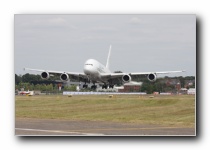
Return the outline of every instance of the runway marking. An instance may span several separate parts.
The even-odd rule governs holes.
[[[104,128],[92,129],[72,130],[70,133],[70,131],[54,130],[47,130],[35,129],[31,129],[17,128],[14,129],[18,130],[33,131],[48,132],[62,133],[66,133],[79,134],[89,135],[91,134],[91,135],[95,134],[100,135],[105,135],[101,133],[97,134],[99,133],[81,133],[81,132],[88,131],[101,131],[99,130],[103,131],[116,130],[149,130],[164,129],[162,130],[167,129],[179,129],[179,127],[150,127],[152,128],[148,127],[146,128],[144,127],[142,128]]]
[[[81,135],[82,133],[82,135],[93,136],[100,136],[105,134],[97,133],[88,133],[74,132],[65,131],[57,130],[48,130],[34,129],[20,128],[15,128],[15,130],[29,131],[40,132],[44,132],[59,133],[66,133],[73,134],[77,134]]]
[[[149,128],[151,127],[145,128],[146,127],[142,128],[105,128],[91,129],[76,130],[72,130],[75,132],[88,131],[95,131],[99,130],[103,131],[114,130],[149,130],[164,129],[181,129],[178,127],[153,127]]]

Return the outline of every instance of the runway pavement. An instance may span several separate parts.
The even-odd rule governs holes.
[[[77,121],[46,119],[17,119],[16,117],[15,124],[15,135],[20,136],[54,136],[52,135],[59,136],[194,136],[196,135],[195,130],[195,128],[182,128],[170,126],[151,125],[145,124],[122,123],[109,122],[105,121]]]

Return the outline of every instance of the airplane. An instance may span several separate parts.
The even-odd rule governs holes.
[[[102,83],[102,89],[113,88],[117,81],[121,80],[123,83],[130,82],[133,78],[138,77],[142,75],[146,75],[148,80],[152,82],[155,82],[157,78],[157,74],[165,74],[176,73],[185,72],[184,70],[178,71],[172,71],[152,72],[144,72],[124,73],[112,73],[109,68],[109,63],[111,51],[111,44],[109,50],[109,51],[107,59],[106,66],[105,66],[98,61],[94,59],[88,59],[84,64],[83,72],[72,72],[60,71],[44,70],[38,69],[24,68],[24,70],[36,71],[41,72],[41,78],[44,79],[48,79],[55,74],[60,74],[60,80],[65,81],[69,81],[70,78],[74,78],[84,82],[83,88],[88,88],[87,81],[88,83],[92,82],[93,84],[90,89],[95,89],[98,87],[94,84],[97,83]]]
[[[26,94],[24,95],[30,94],[30,93],[29,89],[28,91],[22,91],[18,94],[23,95]]]

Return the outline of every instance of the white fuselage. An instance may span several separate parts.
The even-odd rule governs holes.
[[[111,71],[103,65],[96,60],[93,59],[89,59],[85,62],[84,67],[84,72],[93,83],[96,83],[97,81],[106,82],[106,79],[102,78],[101,75],[103,73],[111,73]]]

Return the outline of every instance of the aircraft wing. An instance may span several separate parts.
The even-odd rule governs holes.
[[[24,70],[34,71],[41,72],[47,72],[51,75],[54,74],[60,74],[64,73],[68,74],[71,78],[78,79],[79,78],[86,79],[87,77],[84,73],[74,72],[70,72],[60,71],[46,70],[38,69],[24,68]]]
[[[105,73],[100,76],[114,78],[120,77],[124,75],[139,76],[143,75],[156,74],[168,74],[175,73],[186,72],[183,70],[181,71],[169,71],[155,72],[142,72],[128,73]]]
[[[185,72],[183,71],[163,71],[161,72],[143,72],[127,73],[107,73],[101,74],[101,77],[107,79],[109,81],[110,81],[115,84],[122,83],[122,79],[124,82],[128,82],[132,80],[133,81],[138,80],[143,76],[147,76],[148,80],[150,80],[152,82],[156,81],[157,75],[158,74],[167,74],[176,73]]]
[[[131,76],[136,76],[143,75],[156,74],[167,74],[178,73],[185,72],[185,70],[181,70],[183,71],[169,71],[155,72],[142,72],[130,73]]]

